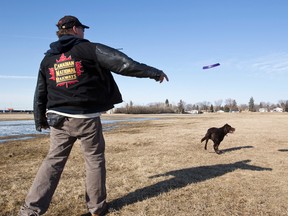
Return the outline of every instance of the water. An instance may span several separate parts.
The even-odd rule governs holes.
[[[10,136],[15,136],[31,134],[41,134],[40,132],[36,131],[35,127],[34,122],[33,120],[18,120],[16,121],[0,121],[0,139],[1,137]],[[47,130],[46,133],[48,133]]]
[[[5,141],[17,140],[30,139],[34,137],[29,135],[45,134],[49,134],[50,130],[42,130],[42,132],[40,132],[36,131],[35,127],[34,120],[18,120],[14,121],[0,121],[0,143],[7,142]],[[141,121],[150,119],[152,118],[126,118],[128,119],[116,120],[101,120],[103,126],[103,130],[109,130],[114,129],[115,125],[112,126],[110,125],[118,122],[129,121]]]

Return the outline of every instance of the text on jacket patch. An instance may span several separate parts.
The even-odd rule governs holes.
[[[80,61],[75,61],[70,57],[72,56],[66,57],[63,52],[58,61],[56,58],[56,63],[55,63],[53,68],[49,68],[50,76],[51,74],[50,80],[52,80],[56,82],[56,86],[63,86],[65,85],[67,89],[69,86],[78,82],[78,76],[80,76],[83,71],[82,66]]]

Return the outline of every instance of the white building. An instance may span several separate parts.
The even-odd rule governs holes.
[[[259,112],[268,112],[268,109],[266,108],[259,108]]]
[[[283,112],[283,109],[279,107],[277,107],[273,109],[272,112]]]

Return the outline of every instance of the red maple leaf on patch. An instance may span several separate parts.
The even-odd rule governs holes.
[[[68,86],[74,84],[78,82],[80,82],[76,80],[74,81],[65,82],[57,84],[57,86],[66,86],[66,88],[70,87]]]
[[[81,75],[84,71],[83,72],[83,67],[81,63],[81,61],[77,61],[73,60],[72,59],[71,55],[68,57],[65,56],[63,52],[58,60],[56,58],[56,63],[58,63],[66,61],[73,61],[76,73],[76,77],[82,76]],[[68,81],[64,82],[57,83],[56,87],[57,86],[66,86],[67,89],[70,85],[72,85],[78,82],[79,82],[77,78],[75,78],[75,80]],[[49,68],[49,74],[52,76],[48,79],[55,81],[56,81],[56,73],[54,68]]]
[[[56,61],[57,63],[69,60],[72,60],[71,56],[67,57],[63,54],[65,53],[62,53],[62,54],[59,59],[58,61],[56,58]]]
[[[81,61],[77,61],[76,63],[75,61],[75,66],[77,74],[77,76],[80,76],[82,73],[83,72],[82,67]]]
[[[49,68],[50,73],[49,73],[51,76],[52,77],[48,79],[55,81],[56,79],[55,75],[55,71],[54,68]]]

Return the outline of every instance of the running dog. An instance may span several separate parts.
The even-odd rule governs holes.
[[[220,144],[223,140],[225,136],[229,133],[233,133],[236,129],[229,125],[230,124],[225,124],[224,126],[219,128],[213,127],[208,129],[206,134],[201,140],[201,144],[205,139],[206,141],[205,146],[205,150],[207,150],[207,144],[209,139],[211,139],[214,143],[213,147],[214,147],[215,152],[218,154],[222,153],[221,152],[218,148]]]

